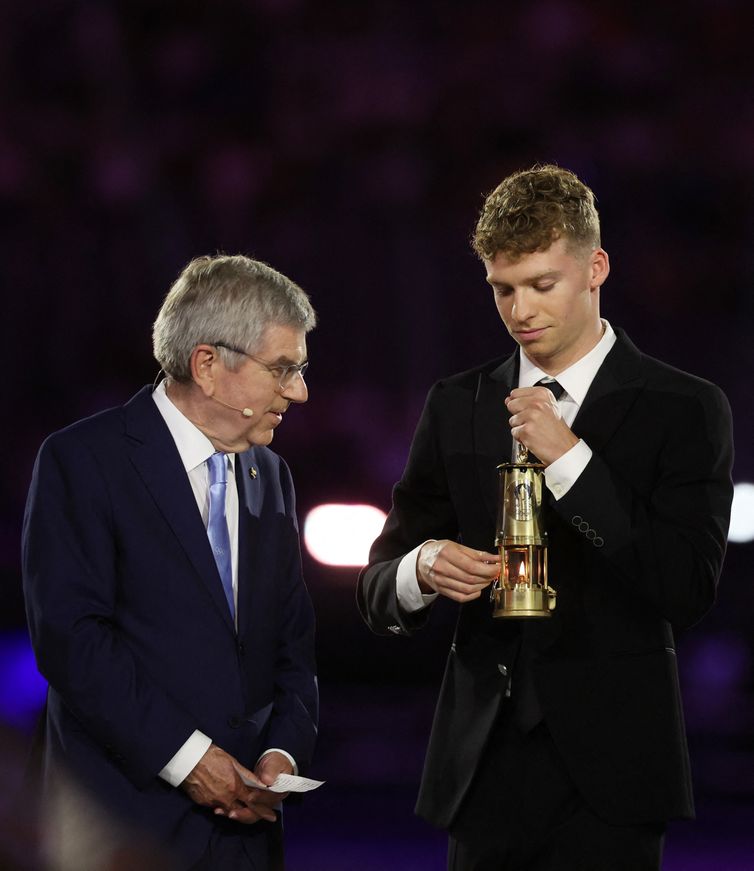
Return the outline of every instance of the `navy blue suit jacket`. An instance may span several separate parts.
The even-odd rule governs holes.
[[[287,464],[271,450],[258,446],[236,457],[236,475],[239,497],[238,632],[234,627],[195,498],[174,441],[146,387],[125,405],[79,422],[47,438],[34,467],[23,532],[24,584],[30,632],[39,668],[50,684],[45,745],[46,761],[61,761],[82,783],[122,815],[191,859],[203,853],[217,818],[157,775],[196,728],[251,769],[265,748],[286,749],[305,772],[313,750],[317,718],[313,609],[302,579],[293,486]],[[238,825],[240,834],[254,838],[254,828]]]

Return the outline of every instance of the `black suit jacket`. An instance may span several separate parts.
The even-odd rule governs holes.
[[[158,777],[160,771],[196,728],[251,769],[262,751],[274,747],[288,751],[305,772],[315,743],[318,701],[314,668],[314,613],[302,579],[293,485],[287,466],[273,451],[259,446],[235,457],[239,497],[238,630],[234,626],[202,520],[176,445],[146,387],[127,404],[79,422],[49,437],[41,447],[32,478],[23,533],[24,584],[30,633],[40,671],[49,682],[44,770],[61,764],[104,805],[162,843],[172,845],[189,863],[203,854],[215,826],[228,824]],[[256,844],[264,827],[237,825],[237,833]]]
[[[675,655],[674,630],[697,622],[712,605],[725,548],[731,500],[731,421],[728,403],[718,387],[641,354],[622,331],[595,378],[572,427],[594,452],[585,470],[563,499],[548,502],[550,579],[557,592],[557,607],[551,619],[529,621],[493,620],[488,596],[461,606],[436,711],[416,812],[440,827],[451,826],[507,694],[517,695],[516,657],[523,641],[533,653],[533,678],[546,723],[572,777],[591,809],[609,822],[629,824],[693,816],[693,802]],[[496,466],[511,457],[511,436],[504,399],[516,384],[516,355],[438,382],[430,392],[386,524],[359,579],[358,602],[364,618],[376,633],[410,634],[426,622],[431,608],[408,614],[398,605],[395,573],[403,555],[428,538],[458,540],[475,549],[494,550],[498,482]]]

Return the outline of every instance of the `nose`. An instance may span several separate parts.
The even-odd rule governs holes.
[[[530,288],[516,288],[513,293],[513,302],[511,310],[511,315],[514,320],[519,323],[524,323],[532,318],[536,313],[536,307],[534,295]]]
[[[308,388],[303,376],[300,372],[296,372],[290,383],[286,385],[282,393],[283,397],[287,399],[289,402],[302,403],[306,402],[308,398]]]

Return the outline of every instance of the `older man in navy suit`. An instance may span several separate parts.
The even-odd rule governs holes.
[[[717,387],[642,354],[623,333],[600,316],[600,290],[610,271],[592,191],[572,173],[555,166],[541,166],[508,176],[487,198],[473,238],[501,319],[519,348],[515,354],[443,380],[430,392],[388,520],[359,582],[359,605],[374,631],[407,636],[425,624],[438,595],[461,604],[426,759],[417,813],[450,832],[449,870],[456,871],[658,871],[666,820],[694,815],[675,654],[675,633],[700,619],[713,603],[724,552],[731,501],[732,438],[729,405]],[[549,620],[494,620],[486,588],[499,571],[499,557],[489,552],[495,538],[498,463],[509,461],[516,440],[544,463],[550,575],[557,592],[557,607]]]
[[[266,790],[279,774],[305,771],[315,743],[317,716],[313,609],[302,579],[293,485],[286,463],[267,447],[290,404],[306,402],[307,333],[316,322],[308,297],[297,285],[265,264],[239,255],[196,258],[185,268],[168,293],[154,325],[154,353],[166,376],[155,389],[144,388],[122,407],[105,411],[49,436],[39,452],[30,489],[23,535],[24,582],[30,631],[39,667],[49,682],[44,749],[45,788],[53,793],[62,772],[99,801],[126,830],[144,834],[175,852],[179,868],[268,870],[282,867],[280,795]]]

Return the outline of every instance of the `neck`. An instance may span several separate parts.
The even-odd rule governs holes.
[[[211,442],[216,451],[231,453],[245,450],[247,446],[227,443],[218,436],[213,421],[214,408],[208,405],[212,401],[207,399],[194,383],[184,384],[166,379],[166,394],[175,407]]]
[[[197,419],[197,414],[196,409],[197,403],[194,397],[194,387],[193,383],[187,385],[174,381],[168,377],[165,381],[165,388],[166,394],[170,400],[182,414],[196,426],[200,428]]]
[[[588,354],[598,345],[605,333],[606,327],[600,318],[592,331],[591,328],[588,333],[584,333],[580,342],[568,355],[555,355],[551,357],[537,357],[526,353],[523,348],[521,350],[534,365],[548,375],[555,377],[576,363]]]

